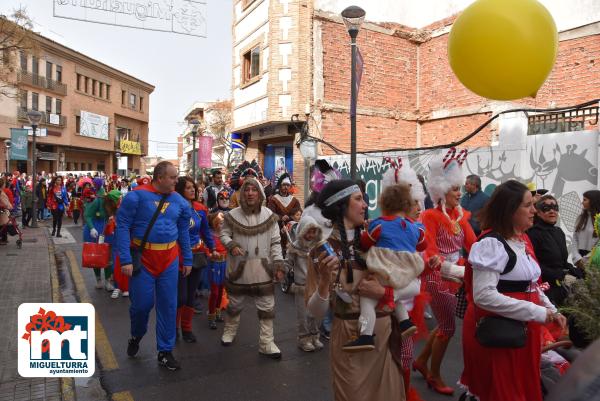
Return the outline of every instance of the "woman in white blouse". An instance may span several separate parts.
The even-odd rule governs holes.
[[[516,181],[512,180],[499,185],[480,214],[483,237],[472,246],[469,256],[470,267],[465,273],[465,287],[469,303],[463,324],[463,344],[464,370],[460,381],[470,395],[474,395],[481,401],[542,401],[540,382],[541,324],[555,321],[564,328],[567,319],[560,315],[537,285],[541,272],[525,231],[532,226],[535,212],[531,194],[526,186]],[[500,348],[482,345],[475,336],[476,328],[483,316],[504,316],[527,324],[525,347],[516,348]]]
[[[600,190],[591,190],[583,193],[582,212],[578,218],[577,221],[571,244],[571,253],[572,263],[579,268],[584,268],[587,263],[587,258],[589,253],[598,241],[598,237],[595,232],[593,225],[595,216],[600,212]]]

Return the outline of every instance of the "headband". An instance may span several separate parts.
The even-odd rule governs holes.
[[[355,184],[344,189],[339,191],[326,199],[325,202],[325,206],[328,207],[342,199],[343,199],[355,192],[359,192],[361,191],[358,185]]]
[[[284,184],[288,184],[291,185],[291,182],[289,178],[288,177],[284,178],[281,182],[280,185]]]

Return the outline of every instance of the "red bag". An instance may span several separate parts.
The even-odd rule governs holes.
[[[82,255],[82,267],[91,268],[105,268],[109,265],[110,251],[110,244],[106,243],[96,243],[86,242],[83,244]]]

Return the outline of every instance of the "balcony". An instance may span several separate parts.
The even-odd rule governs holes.
[[[42,116],[41,123],[39,124],[49,126],[58,127],[62,128],[66,126],[67,118],[66,116],[47,113],[45,112],[41,112]],[[21,107],[18,110],[18,120],[27,123],[29,123],[27,116],[28,109]]]
[[[122,153],[123,153],[124,156],[129,155],[138,155],[137,150],[138,149],[130,148],[132,147],[126,148],[131,145],[131,143],[137,143],[135,142],[129,142],[126,146],[125,145],[126,149],[122,149],[122,144],[120,140],[121,139],[115,139],[114,143],[114,147],[115,151]],[[143,157],[143,156],[147,155],[145,144],[143,142],[139,143],[139,150],[141,154],[139,154],[139,156]]]
[[[18,82],[24,84],[40,88],[42,88],[54,93],[65,96],[67,92],[67,86],[62,83],[49,78],[43,77],[37,74],[34,74],[30,72],[19,70],[17,76]]]

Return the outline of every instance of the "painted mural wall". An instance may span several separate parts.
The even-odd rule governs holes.
[[[497,185],[509,179],[515,179],[526,184],[533,182],[538,189],[548,189],[558,200],[560,211],[559,223],[567,236],[569,242],[575,227],[577,217],[581,211],[582,194],[587,190],[600,188],[598,179],[599,131],[594,130],[526,136],[519,146],[512,142],[505,146],[483,147],[469,149],[469,154],[464,166],[465,175],[475,174],[481,177],[483,190],[490,195]],[[409,165],[426,178],[429,160],[443,151],[436,151],[390,153],[373,156],[357,156],[358,176],[367,182],[367,191],[370,199],[369,210],[370,218],[380,215],[377,200],[381,190],[381,176],[388,167],[383,160],[383,156],[402,157],[404,163]],[[349,155],[326,157],[334,167],[338,168],[345,177],[349,177]]]

